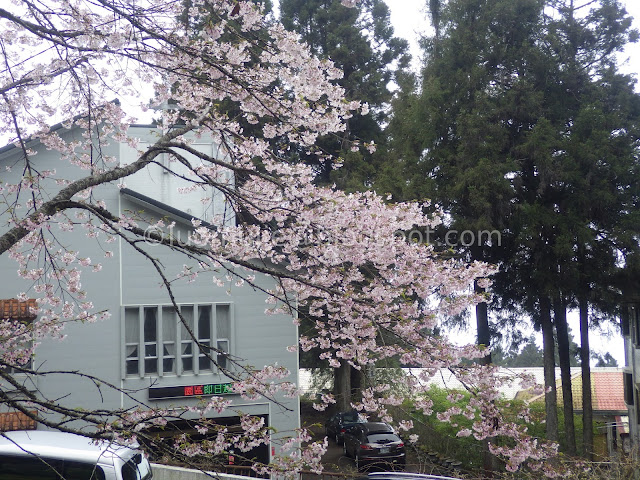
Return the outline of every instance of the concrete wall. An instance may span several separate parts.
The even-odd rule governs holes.
[[[247,480],[249,477],[244,476],[213,472],[206,472],[178,467],[169,466],[157,464],[152,464],[153,480],[207,480],[213,478],[221,480]]]

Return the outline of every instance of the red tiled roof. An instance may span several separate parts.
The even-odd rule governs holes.
[[[618,371],[616,372],[591,372],[591,386],[592,404],[594,413],[599,412],[623,412],[628,410],[624,400],[623,372]],[[574,410],[583,410],[582,395],[582,376],[579,374],[572,377],[572,393]],[[557,380],[558,403],[562,404],[562,392],[561,381]]]
[[[20,301],[16,299],[0,299],[0,315],[2,319],[23,320],[33,320],[37,316],[32,313],[32,309],[36,309],[37,307],[35,299],[30,299],[26,301]]]
[[[8,412],[0,413],[0,431],[4,432],[8,431],[23,430],[36,430],[36,421],[25,414],[21,412]]]
[[[592,392],[594,393],[593,410],[616,411],[623,411],[628,409],[624,401],[624,395],[623,374],[620,372],[594,372],[591,374],[592,382]]]

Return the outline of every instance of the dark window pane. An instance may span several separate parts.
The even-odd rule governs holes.
[[[206,357],[199,357],[199,369],[200,371],[211,370],[211,361]]]
[[[138,360],[128,360],[126,363],[126,371],[127,375],[134,375],[139,373],[138,366]]]
[[[633,375],[630,373],[624,373],[624,397],[626,405],[634,405],[634,400],[633,393],[634,389],[633,380]]]
[[[157,354],[156,345],[154,344],[150,344],[152,345],[145,345],[145,357],[155,357]]]
[[[198,335],[199,339],[211,339],[211,306],[200,306],[198,309],[199,318],[198,319]]]
[[[137,480],[138,477],[137,472],[137,468],[135,464],[131,461],[128,461],[128,462],[124,464],[121,471],[122,473],[122,479],[125,480]]]
[[[4,479],[27,480],[58,480],[62,477],[63,469],[62,462],[58,460],[19,456],[0,456],[0,478]]]
[[[183,366],[183,370],[185,371],[189,371],[193,370],[193,361],[192,357],[184,357],[182,360]]]
[[[64,464],[64,476],[65,480],[105,480],[105,475],[101,467],[94,465],[79,462],[65,461]]]
[[[386,443],[397,442],[401,440],[397,435],[389,433],[372,433],[374,434],[369,434],[367,439],[369,443]]]
[[[163,372],[166,373],[174,373],[174,359],[172,358],[164,358],[163,361]]]
[[[157,359],[153,358],[155,359],[146,359],[145,362],[145,373],[149,374],[152,373],[157,373]]]
[[[145,307],[144,312],[144,342],[152,342],[157,341],[157,309],[154,307]]]

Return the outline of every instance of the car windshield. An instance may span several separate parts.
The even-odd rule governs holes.
[[[355,423],[360,421],[359,413],[355,412],[348,412],[343,415],[343,421],[346,422],[351,422]]]
[[[399,441],[399,437],[394,434],[389,433],[385,432],[380,432],[378,433],[371,433],[367,435],[367,441],[370,443],[377,443],[382,444],[395,442]]]

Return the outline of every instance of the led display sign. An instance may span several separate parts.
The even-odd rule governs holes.
[[[206,396],[232,394],[233,392],[231,383],[226,383],[222,384],[187,385],[183,386],[153,387],[149,387],[149,399],[180,398],[185,397]]]

